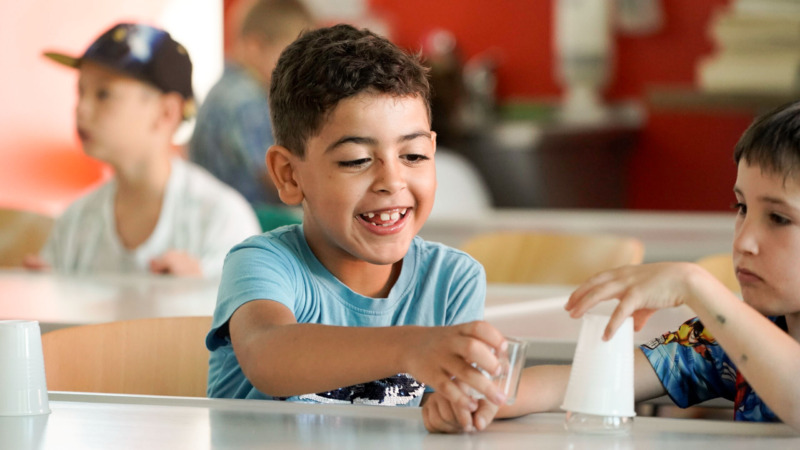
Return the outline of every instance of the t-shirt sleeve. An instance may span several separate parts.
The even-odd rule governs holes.
[[[225,259],[218,295],[217,305],[213,316],[212,327],[207,340],[209,351],[225,344],[227,324],[234,312],[245,303],[255,300],[271,300],[281,303],[294,312],[299,306],[296,286],[297,274],[296,265],[286,250],[268,241],[263,236],[256,236],[234,247]]]
[[[736,370],[714,338],[696,317],[682,324],[676,331],[666,333],[640,346],[649,361],[669,396],[680,407],[685,408],[710,399],[721,397],[732,399],[735,391]]]
[[[455,265],[455,274],[451,287],[446,315],[446,325],[454,325],[482,319],[483,317],[486,292],[486,277],[484,268],[477,261],[463,254]]]

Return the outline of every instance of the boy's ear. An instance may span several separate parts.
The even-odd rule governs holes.
[[[183,121],[184,100],[182,96],[176,92],[162,93],[162,105],[161,118],[171,127],[176,127]]]
[[[304,197],[301,187],[296,178],[296,164],[298,157],[291,153],[287,148],[277,145],[273,145],[268,150],[266,156],[266,163],[268,172],[271,179],[278,192],[280,200],[289,205],[297,205],[301,203]]]

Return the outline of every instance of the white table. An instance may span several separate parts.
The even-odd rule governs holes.
[[[209,316],[213,314],[219,282],[219,278],[186,278],[155,275],[98,275],[72,276],[49,273],[41,273],[18,270],[0,270],[0,319],[17,319],[38,320],[43,332],[66,326],[97,323],[140,318],[182,316]]]
[[[563,413],[535,414],[515,419],[496,421],[485,431],[473,434],[443,435],[426,433],[419,408],[293,404],[269,401],[201,399],[90,394],[50,393],[51,414],[46,416],[22,417],[0,417],[0,441],[5,449],[103,449],[172,450],[295,448],[392,449],[548,449],[694,449],[723,448],[727,450],[800,448],[800,436],[784,424],[763,424],[664,418],[636,417],[631,435],[609,436],[576,434],[565,431]]]

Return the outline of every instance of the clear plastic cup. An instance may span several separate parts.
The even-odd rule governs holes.
[[[506,337],[507,346],[506,350],[497,354],[498,359],[501,365],[501,372],[497,375],[493,375],[473,364],[482,374],[493,381],[501,390],[505,395],[507,404],[513,404],[516,398],[522,370],[525,366],[527,342],[514,338]],[[482,394],[472,389],[471,396],[476,399],[480,399],[484,398]]]
[[[0,320],[0,416],[20,416],[46,414],[50,413],[46,383],[40,330],[38,321],[14,320]]]
[[[602,336],[609,319],[608,315],[589,313],[584,315],[567,388],[562,408],[568,411],[565,426],[571,431],[594,433],[625,433],[630,430],[635,413],[634,409],[633,380],[633,323],[631,318],[626,319],[610,341],[603,341]]]

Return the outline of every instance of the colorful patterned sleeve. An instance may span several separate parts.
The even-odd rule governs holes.
[[[648,359],[671,399],[680,407],[685,408],[710,399],[721,397],[733,400],[736,392],[736,369],[721,347],[705,328],[698,318],[693,318],[681,325],[678,330],[661,335],[644,344],[640,348]]]

